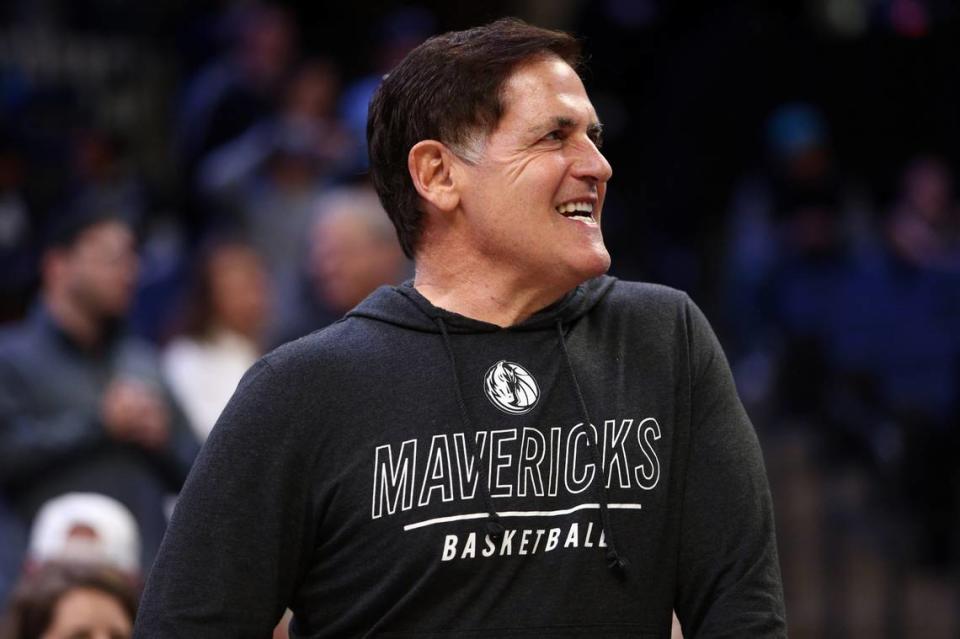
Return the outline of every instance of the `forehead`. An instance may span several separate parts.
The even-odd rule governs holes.
[[[597,121],[597,116],[579,76],[571,66],[558,57],[550,56],[536,59],[519,66],[504,82],[503,93],[505,112],[500,125],[536,125],[538,120],[551,120],[557,117],[567,117],[588,123]]]
[[[94,224],[85,229],[77,236],[76,245],[127,242],[132,243],[134,239],[134,235],[132,229],[123,222],[116,220],[108,219]]]

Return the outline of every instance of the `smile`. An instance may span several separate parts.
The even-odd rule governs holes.
[[[565,217],[589,225],[596,225],[598,221],[593,217],[594,203],[589,201],[576,201],[574,202],[568,202],[555,207],[556,211]]]

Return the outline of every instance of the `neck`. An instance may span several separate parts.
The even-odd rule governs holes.
[[[87,348],[95,347],[102,338],[102,328],[97,319],[84,312],[64,296],[48,293],[43,297],[46,307],[60,329],[78,343]]]
[[[577,284],[563,284],[545,285],[543,279],[510,272],[510,267],[498,269],[487,264],[477,264],[464,258],[445,260],[418,257],[414,288],[435,306],[474,319],[505,327],[520,323],[538,311],[556,301]]]

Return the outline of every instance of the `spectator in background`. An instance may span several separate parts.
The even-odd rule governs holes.
[[[849,324],[852,310],[848,303],[856,263],[843,222],[838,193],[831,190],[800,192],[794,202],[784,202],[777,240],[779,255],[761,289],[757,309],[762,319],[760,332],[767,337],[767,348],[775,367],[775,403],[782,419],[801,420],[815,430],[831,462],[858,457],[862,442],[851,441],[851,433],[829,420],[830,394],[838,380],[838,365],[833,343],[843,327]]]
[[[167,497],[179,490],[197,451],[197,443],[163,383],[158,362],[151,347],[123,333],[122,324],[137,277],[137,254],[133,229],[119,217],[105,213],[90,213],[61,219],[43,256],[41,297],[28,319],[0,335],[0,491],[25,527],[45,502],[64,493],[80,491],[101,493],[119,500],[135,515],[143,536],[142,564],[150,565],[167,523],[164,508]]]
[[[222,26],[227,51],[202,69],[187,85],[179,114],[179,141],[184,159],[189,167],[207,152],[242,134],[252,124],[271,113],[274,107],[273,100],[284,80],[297,48],[296,31],[288,13],[282,8],[254,2],[238,6],[224,15]]]
[[[126,154],[125,142],[118,133],[93,128],[87,128],[76,133],[74,140],[70,197],[73,209],[84,211],[106,210],[111,211],[123,211],[128,218],[137,224],[143,223],[148,213],[148,199],[145,185],[130,165],[130,159]]]
[[[213,240],[200,251],[180,333],[167,345],[162,358],[164,373],[177,399],[181,404],[198,439],[205,440],[240,379],[261,353],[262,338],[269,305],[266,274],[262,261],[256,251],[247,242],[231,239]]]
[[[187,82],[177,114],[177,143],[183,182],[186,188],[184,207],[189,236],[195,239],[211,228],[208,204],[195,187],[195,176],[202,160],[209,152],[235,139],[257,122],[270,116],[276,108],[276,98],[280,93],[298,49],[296,29],[288,12],[280,7],[253,2],[240,4],[225,12],[221,25],[225,51],[203,68]]]
[[[436,17],[428,10],[422,7],[413,6],[396,9],[385,15],[378,26],[371,60],[373,72],[356,79],[345,87],[339,106],[340,115],[349,134],[351,142],[351,149],[348,155],[351,170],[362,173],[368,171],[367,142],[367,131],[368,107],[375,91],[385,75],[395,68],[410,51],[434,33],[436,28]]]
[[[111,566],[134,582],[142,579],[140,534],[136,521],[130,511],[115,499],[97,493],[68,493],[48,501],[39,511],[31,528],[29,546],[25,568],[28,573],[50,563],[81,563]]]
[[[212,152],[202,164],[198,177],[200,189],[226,224],[243,229],[266,261],[274,287],[293,276],[298,248],[309,225],[317,200],[338,172],[348,149],[347,139],[333,113],[339,88],[337,72],[331,64],[321,60],[314,60],[301,66],[288,85],[283,109],[276,115],[261,120],[240,137]]]
[[[776,263],[758,298],[762,343],[777,375],[772,394],[780,418],[798,419],[817,435],[820,458],[832,470],[851,463],[885,478],[912,522],[912,557],[932,567],[946,567],[951,560],[956,527],[958,389],[960,385],[960,275],[954,267],[956,209],[949,173],[942,164],[928,158],[912,162],[905,171],[900,195],[882,222],[879,243],[868,250],[855,250],[835,193],[825,192],[818,197],[811,191],[784,209]]]
[[[0,627],[0,639],[62,639],[91,638],[127,639],[132,636],[133,621],[137,610],[137,592],[124,576],[107,567],[87,564],[59,564],[53,563],[25,576],[17,588],[13,602]]]
[[[766,162],[763,167],[745,176],[734,192],[726,233],[722,296],[731,352],[731,365],[744,402],[753,412],[775,404],[777,388],[786,382],[794,399],[791,412],[819,392],[818,379],[803,375],[793,376],[805,382],[794,388],[778,372],[788,372],[777,357],[785,350],[804,356],[804,367],[816,366],[816,350],[804,351],[819,328],[809,323],[824,323],[826,319],[816,319],[816,299],[833,298],[840,283],[831,279],[850,256],[861,253],[874,243],[867,209],[857,191],[842,179],[836,166],[827,123],[817,107],[803,102],[791,102],[776,107],[765,123]],[[784,336],[778,321],[785,319],[785,314],[808,324],[800,328],[804,335],[795,334],[799,341]],[[779,291],[777,281],[788,278],[790,290]]]
[[[900,195],[894,206],[889,224],[890,232],[888,237],[898,252],[914,263],[942,270],[960,271],[960,210],[955,199],[953,179],[949,169],[939,158],[928,156],[914,159],[904,171]]]
[[[954,268],[956,216],[957,209],[948,172],[941,163],[924,158],[909,164],[904,174],[901,194],[883,222],[882,245],[861,260],[844,302],[848,321],[834,333],[829,350],[843,376],[827,406],[846,409],[835,419],[844,428],[860,433],[878,461],[896,474],[903,504],[915,525],[913,557],[928,566],[944,568],[954,558],[957,518],[957,468],[960,373],[960,273]]]
[[[380,285],[398,283],[410,275],[410,265],[399,247],[394,229],[375,192],[368,186],[339,189],[330,193],[320,201],[308,238],[308,245],[300,273],[282,293],[278,324],[273,331],[272,343],[277,344],[302,336],[336,321]]]
[[[760,312],[762,291],[781,259],[790,249],[782,240],[789,235],[789,225],[794,224],[797,203],[821,201],[830,193],[837,225],[843,230],[852,225],[858,213],[852,197],[841,180],[835,165],[827,124],[819,110],[811,104],[799,102],[780,105],[767,119],[765,132],[768,160],[763,168],[745,177],[734,192],[727,232],[724,295],[727,316],[731,325],[735,360],[755,343],[763,322]]]

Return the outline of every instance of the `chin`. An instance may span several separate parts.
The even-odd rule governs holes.
[[[594,264],[593,264],[589,274],[585,279],[590,279],[605,274],[609,269],[611,265],[611,259],[609,254],[605,250],[601,256],[597,256]]]
[[[611,259],[607,250],[603,246],[598,250],[594,250],[575,263],[571,264],[571,273],[575,281],[574,286],[588,280],[604,274],[609,270],[611,263]]]

